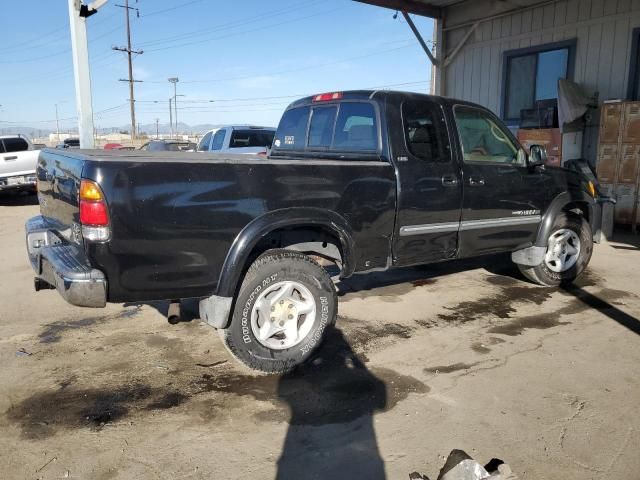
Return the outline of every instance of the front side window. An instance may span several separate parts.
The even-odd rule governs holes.
[[[6,153],[25,151],[29,148],[27,141],[22,138],[17,137],[15,138],[8,138],[2,139],[5,147]]]
[[[378,138],[377,117],[373,105],[369,103],[348,103],[346,102],[341,104],[336,124],[333,148],[339,150],[376,151],[378,147]]]
[[[404,102],[402,108],[403,122],[406,145],[410,153],[419,159],[429,162],[447,163],[451,161],[451,157],[445,120],[439,107],[431,102],[423,101]]]
[[[208,132],[201,140],[199,145],[198,146],[197,150],[200,151],[209,151],[209,147],[212,135],[212,132]]]
[[[222,129],[217,131],[213,137],[213,139],[211,149],[212,151],[221,150],[223,146],[226,133],[226,129]]]
[[[520,120],[522,110],[535,108],[537,101],[557,99],[557,88],[558,80],[568,78],[569,72],[570,57],[573,51],[570,46],[559,48],[542,50],[535,52],[522,54],[506,52],[506,83],[504,103],[504,115],[507,120]]]
[[[475,162],[520,165],[524,164],[524,158],[520,151],[507,133],[504,127],[498,124],[496,120],[489,114],[478,109],[466,107],[455,107],[455,119],[458,132],[463,151],[464,162]]]

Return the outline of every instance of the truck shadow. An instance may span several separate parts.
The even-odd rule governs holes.
[[[38,198],[36,194],[31,192],[27,192],[13,193],[6,192],[4,193],[0,193],[0,206],[6,206],[10,207],[21,206],[31,206],[38,205]]]
[[[640,250],[640,234],[636,234],[632,232],[630,228],[618,227],[614,230],[613,236],[610,240],[611,244],[611,247],[617,250]]]
[[[567,285],[561,289],[574,297],[587,307],[595,310],[613,320],[635,334],[640,335],[640,319],[628,314],[615,306],[606,300],[594,294],[588,292],[578,285]]]
[[[455,260],[422,266],[397,268],[384,272],[377,272],[365,274],[356,274],[349,278],[340,280],[338,295],[342,296],[352,293],[370,291],[402,284],[409,284],[408,288],[436,283],[439,278],[475,269],[483,269],[494,275],[509,277],[517,280],[526,281],[512,262],[509,254],[499,254],[467,259]]]
[[[289,407],[291,414],[288,429],[279,460],[276,479],[313,478],[349,479],[362,478],[377,480],[385,478],[384,463],[380,455],[373,422],[374,412],[385,410],[389,406],[386,382],[374,375],[354,352],[339,329],[331,328],[325,341],[313,360],[279,379],[276,391],[277,398]]]

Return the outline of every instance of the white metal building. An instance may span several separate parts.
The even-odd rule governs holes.
[[[533,107],[534,101],[555,96],[558,75],[581,84],[590,95],[598,92],[599,103],[611,99],[638,99],[640,95],[638,45],[640,41],[640,0],[362,0],[367,3],[433,17],[435,21],[436,62],[432,86],[433,93],[472,101],[484,105],[500,115],[509,124],[515,126],[520,109]],[[597,150],[599,112],[595,112],[589,121],[583,144],[583,156],[595,165]]]

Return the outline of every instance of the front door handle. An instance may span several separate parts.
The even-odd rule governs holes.
[[[8,161],[13,161],[18,159],[18,157],[16,156],[8,156],[3,158],[5,159],[3,160]]]
[[[473,177],[473,176],[469,178],[469,185],[472,186],[483,186],[485,185],[485,181],[484,178],[480,177]]]
[[[458,185],[458,180],[456,176],[452,175],[444,175],[441,180],[442,181],[442,185],[446,187],[454,187]]]

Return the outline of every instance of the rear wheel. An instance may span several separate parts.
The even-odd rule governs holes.
[[[270,373],[283,373],[289,371],[309,358],[323,340],[327,327],[334,322],[337,312],[337,298],[333,283],[327,272],[308,256],[297,252],[285,250],[271,250],[259,257],[250,267],[241,286],[230,327],[219,332],[223,341],[230,352],[239,360],[250,368]]]
[[[593,247],[592,233],[589,224],[583,217],[569,213],[563,213],[557,217],[547,241],[547,250],[543,262],[539,265],[534,267],[519,265],[520,270],[524,276],[536,283],[547,286],[556,286],[573,282],[587,267],[591,258]]]

